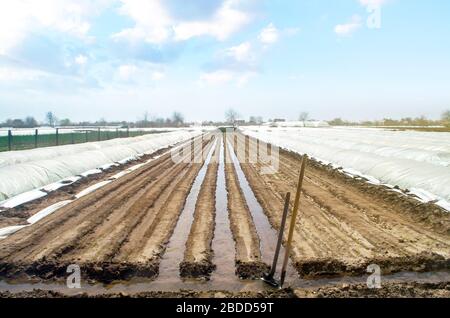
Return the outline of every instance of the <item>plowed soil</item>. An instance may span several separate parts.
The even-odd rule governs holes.
[[[275,230],[279,229],[286,192],[295,194],[301,161],[300,155],[280,150],[279,169],[268,174],[261,171],[268,166],[261,160],[247,160],[259,155],[248,151],[252,145],[269,146],[238,133],[225,136],[219,133],[203,141],[202,147],[194,147],[196,152],[212,153],[209,163],[204,155],[201,162],[173,161],[170,154],[165,154],[99,189],[76,200],[36,223],[0,241],[0,280],[33,279],[43,282],[65,278],[68,264],[76,264],[81,267],[82,277],[92,282],[110,283],[114,281],[141,282],[143,278],[150,278],[150,284],[166,284],[164,275],[156,276],[166,270],[176,280],[177,286],[173,293],[148,292],[133,295],[137,297],[182,296],[203,297],[207,296],[254,297],[346,297],[407,296],[430,297],[447,295],[448,285],[389,285],[382,291],[373,291],[359,285],[310,290],[293,288],[273,293],[258,280],[267,269],[277,236],[267,219]],[[368,264],[378,264],[384,274],[402,271],[423,271],[446,270],[450,269],[450,215],[433,204],[422,204],[402,194],[349,177],[339,171],[311,159],[308,164],[301,198],[299,216],[296,222],[290,268],[294,274],[311,280],[325,276],[365,275]],[[99,180],[100,176],[93,176],[84,184],[74,185],[40,200],[15,209],[8,215],[1,215],[5,224],[14,225],[50,204],[70,198],[77,192]],[[223,282],[234,286],[232,290],[242,290],[251,283],[242,279],[255,279],[253,286],[258,286],[257,291],[236,293],[212,291]],[[199,292],[180,291],[180,286],[199,287]],[[183,248],[176,258],[170,258],[175,245]],[[37,297],[45,294],[52,297],[51,292],[37,292]],[[167,262],[175,264],[171,272],[167,268]],[[192,282],[186,278],[204,278]],[[241,164],[233,161],[235,153]],[[290,284],[298,278],[290,276]],[[261,219],[268,225],[262,227]]]
[[[300,211],[294,235],[294,246],[292,254],[296,268],[302,276],[312,276],[346,274],[363,274],[369,264],[378,264],[385,274],[398,271],[425,271],[450,268],[450,237],[447,229],[443,228],[448,217],[442,213],[439,224],[434,227],[428,222],[421,222],[408,211],[398,202],[392,202],[382,199],[380,193],[368,192],[358,183],[353,183],[339,174],[332,174],[322,165],[312,160],[307,169],[301,201]],[[272,174],[261,174],[262,163],[244,163],[242,167],[257,198],[274,227],[279,227],[285,193],[295,191],[301,160],[297,155],[280,150],[279,170]],[[246,138],[247,146],[257,143],[255,139]],[[236,142],[243,142],[243,138],[236,138]]]
[[[108,281],[135,276],[151,277],[157,275],[159,259],[164,250],[164,245],[169,239],[193,182],[202,165],[198,163],[175,163],[169,154],[160,158],[114,182],[64,207],[35,225],[24,229],[0,242],[0,274],[7,276],[13,276],[25,273],[43,278],[66,275],[66,269],[69,264],[79,264],[87,277],[101,281]]]

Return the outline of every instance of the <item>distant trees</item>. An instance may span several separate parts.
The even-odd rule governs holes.
[[[343,126],[348,124],[349,123],[345,121],[340,118],[336,118],[330,121],[328,121],[329,125],[334,126]]]
[[[227,123],[230,124],[234,125],[239,116],[239,115],[235,110],[230,108],[230,109],[227,110],[225,114],[225,118]]]
[[[34,117],[30,116],[29,116],[25,118],[25,120],[24,124],[25,128],[33,128],[38,126],[38,122],[37,121]]]
[[[450,126],[450,110],[443,113],[440,120],[435,120],[429,119],[423,115],[415,118],[407,117],[399,119],[385,118],[383,120],[367,121],[358,121],[360,122],[343,120],[340,118],[336,118],[327,122],[333,126],[354,126],[358,125],[365,126],[376,126],[399,127],[403,127],[415,126],[419,127],[434,126],[438,126],[445,125]]]
[[[179,112],[175,111],[170,118],[154,117],[150,118],[149,112],[145,112],[142,120],[139,120],[135,123],[129,123],[129,125],[139,128],[149,128],[172,127],[181,127],[185,126],[185,120],[183,114]]]
[[[260,116],[250,116],[249,120],[249,124],[254,125],[259,125],[263,124],[263,118]]]
[[[34,117],[29,116],[24,119],[7,119],[4,123],[0,123],[0,127],[17,128],[33,128],[38,126],[39,125],[37,121],[36,121]]]
[[[444,112],[441,117],[442,121],[445,126],[450,127],[450,110],[448,110]]]
[[[307,112],[301,112],[299,116],[299,121],[301,121],[302,122],[304,126],[306,126],[306,122],[309,118],[309,113]]]
[[[68,126],[72,126],[72,123],[70,119],[66,118],[65,119],[61,119],[59,122],[59,125],[64,127]]]
[[[98,126],[107,126],[108,124],[108,122],[104,119],[106,118],[100,118],[95,124]]]

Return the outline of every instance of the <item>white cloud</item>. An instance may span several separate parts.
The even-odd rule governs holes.
[[[226,56],[230,57],[239,62],[249,62],[253,60],[254,58],[252,52],[252,46],[250,42],[245,42],[241,44],[233,47],[231,47],[225,50],[225,56]]]
[[[235,8],[235,5],[240,1],[234,0],[226,0],[210,20],[204,21],[182,22],[174,26],[175,40],[187,40],[193,37],[205,35],[212,36],[219,40],[226,40],[231,35],[239,30],[251,20],[248,14]]]
[[[244,73],[237,76],[237,85],[238,87],[242,87],[246,85],[250,80],[251,79],[257,76],[257,73],[253,72],[244,72]]]
[[[135,26],[121,31],[113,36],[113,38],[120,39],[127,39],[133,41],[143,40],[150,43],[160,44],[170,40],[179,41],[183,41],[200,36],[210,36],[222,41],[239,30],[251,20],[248,14],[236,8],[240,0],[225,0],[223,3],[209,19],[190,21],[184,21],[173,17],[164,5],[164,1],[160,0],[149,0],[145,1],[133,0],[121,0],[122,6],[119,13],[131,17],[135,22]]]
[[[28,33],[46,28],[70,34],[70,35],[85,38],[90,28],[90,18],[99,12],[99,10],[111,2],[113,0],[101,0],[94,3],[88,0],[41,0],[39,1],[27,0],[0,1],[0,54],[5,54],[12,48],[21,43]]]
[[[165,73],[156,66],[152,64],[148,63],[139,63],[137,64],[124,64],[119,66],[117,70],[116,76],[116,80],[120,83],[130,83],[134,85],[141,85],[143,86],[148,85],[152,82],[160,81],[165,77]]]
[[[234,82],[238,87],[242,87],[246,85],[249,81],[249,80],[257,75],[255,72],[247,71],[249,72],[238,72],[230,70],[222,69],[223,70],[218,70],[211,72],[205,73],[200,76],[200,82],[212,85],[217,85],[229,83]]]
[[[165,73],[159,71],[155,71],[153,72],[151,77],[153,81],[157,81],[161,80],[165,77]]]
[[[120,80],[127,81],[131,80],[134,74],[135,75],[137,73],[138,69],[135,65],[120,65],[118,69],[118,73]]]
[[[279,32],[277,28],[275,27],[273,23],[270,23],[269,25],[262,30],[258,37],[261,43],[265,45],[269,45],[273,44],[277,42],[279,38]]]
[[[150,43],[161,43],[167,40],[171,33],[170,27],[173,21],[160,0],[149,0],[145,1],[137,0],[121,0],[122,6],[119,11],[122,14],[128,16],[136,22],[135,27],[126,29],[112,36],[119,39],[122,38],[134,41],[143,40]]]
[[[388,1],[386,0],[358,0],[360,4],[367,7],[370,6],[380,6],[386,3]]]
[[[356,15],[351,18],[353,19],[347,23],[343,24],[339,24],[335,26],[334,31],[338,36],[348,36],[350,35],[357,30],[362,26],[362,20],[360,16]]]
[[[0,81],[4,81],[8,82],[15,81],[32,81],[46,76],[48,75],[44,72],[36,70],[32,70],[19,68],[4,67],[0,67]]]
[[[228,70],[218,70],[216,71],[202,74],[200,78],[200,80],[209,84],[219,84],[229,82],[233,80],[234,76],[233,72]]]
[[[88,60],[88,57],[84,55],[81,54],[79,55],[75,58],[75,63],[81,66],[87,65],[86,64]]]

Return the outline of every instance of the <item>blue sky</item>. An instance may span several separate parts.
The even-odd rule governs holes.
[[[450,2],[441,0],[216,0],[40,0],[5,0],[0,3],[0,120],[33,115],[41,121],[48,110],[54,111],[60,119],[68,117],[76,121],[104,118],[111,120],[138,120],[147,111],[153,116],[168,116],[174,111],[181,111],[188,120],[222,120],[226,109],[234,108],[245,118],[254,115],[295,119],[305,110],[315,119],[345,118],[355,120],[424,115],[435,118],[450,107]]]

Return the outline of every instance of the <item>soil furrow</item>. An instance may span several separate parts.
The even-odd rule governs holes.
[[[218,173],[220,149],[220,142],[223,142],[221,137],[217,144],[207,169],[206,174],[199,193],[195,207],[194,215],[194,219],[186,244],[186,248],[183,261],[180,265],[180,275],[183,277],[192,277],[194,278],[203,277],[207,278],[215,268],[212,262],[212,251],[211,247],[215,226],[215,221],[216,189]]]
[[[261,260],[261,256],[259,238],[250,212],[239,184],[234,165],[230,156],[230,149],[225,141],[225,176],[228,195],[228,208],[231,227],[236,247],[236,274],[242,278],[261,278],[263,273],[267,271],[267,266]]]

